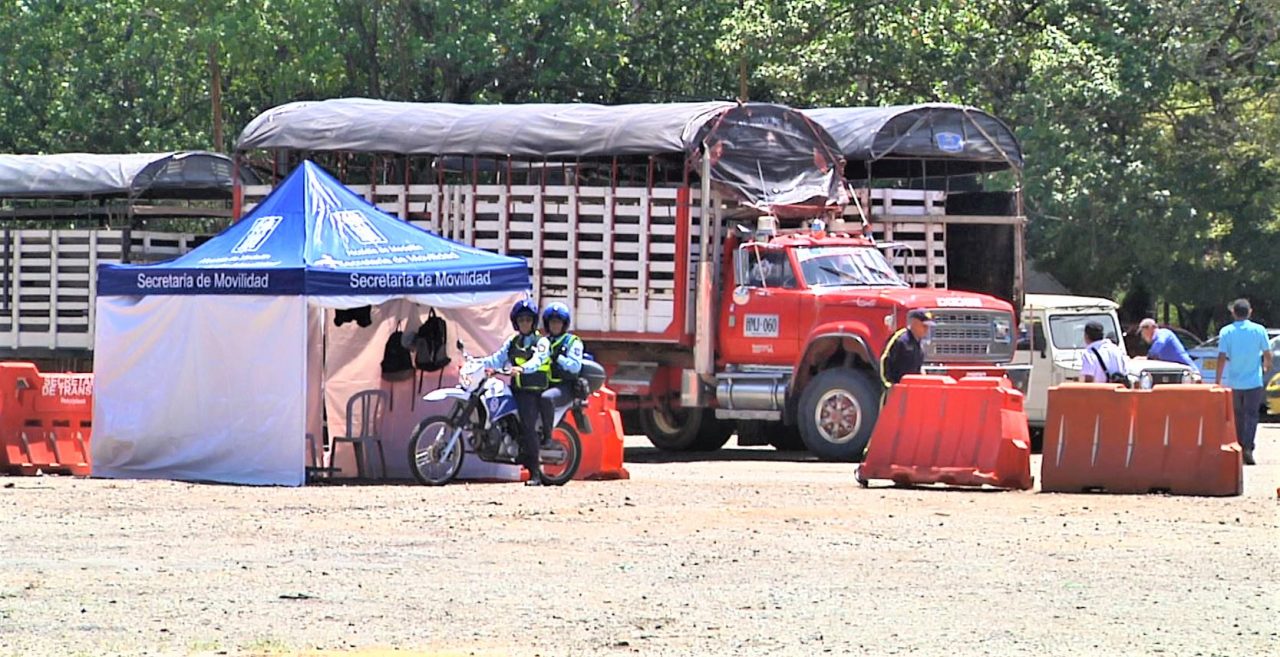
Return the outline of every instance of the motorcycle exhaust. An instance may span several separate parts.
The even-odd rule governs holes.
[[[566,461],[567,457],[566,451],[562,448],[556,445],[551,446],[540,449],[539,458],[540,464],[549,465],[558,465],[562,464]]]

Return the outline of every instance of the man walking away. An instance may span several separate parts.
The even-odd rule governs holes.
[[[1242,298],[1232,302],[1231,311],[1235,321],[1220,331],[1218,361],[1215,377],[1215,384],[1225,383],[1232,391],[1237,438],[1243,450],[1244,464],[1255,465],[1254,453],[1255,439],[1263,393],[1263,371],[1272,368],[1272,357],[1265,328],[1250,320],[1252,310],[1249,302]]]
[[[1104,337],[1104,330],[1102,324],[1096,321],[1089,321],[1083,329],[1086,342],[1085,350],[1081,358],[1081,382],[1117,383],[1128,386],[1126,357],[1123,351],[1112,341]]]
[[[1183,345],[1174,332],[1166,328],[1159,328],[1153,318],[1147,318],[1142,320],[1139,326],[1139,332],[1143,340],[1150,345],[1147,356],[1154,360],[1184,364],[1194,369],[1194,363],[1186,351]]]

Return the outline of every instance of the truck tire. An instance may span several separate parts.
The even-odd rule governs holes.
[[[667,451],[714,451],[722,447],[734,433],[735,423],[716,420],[713,409],[672,409],[648,408],[640,410],[640,423],[644,433],[656,448]]]
[[[868,373],[847,368],[833,368],[821,372],[808,383],[800,398],[798,420],[801,437],[808,450],[822,460],[853,462],[861,461],[879,412],[880,390]]]

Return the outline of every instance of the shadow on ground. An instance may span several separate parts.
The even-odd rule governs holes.
[[[748,461],[789,462],[815,462],[818,460],[806,451],[781,451],[771,448],[724,448],[712,451],[669,452],[650,447],[631,446],[624,449],[624,463],[651,463],[655,464],[670,463]]]

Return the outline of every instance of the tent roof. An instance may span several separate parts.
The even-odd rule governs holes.
[[[1007,125],[993,115],[973,107],[952,104],[934,103],[878,107],[830,107],[801,110],[808,116],[823,126],[837,141],[849,166],[848,175],[852,180],[861,177],[916,177],[922,175],[957,175],[1009,169],[1022,170],[1023,158],[1019,141]]]
[[[100,264],[98,292],[105,295],[190,294],[237,294],[366,297],[393,295],[433,295],[520,291],[531,287],[525,259],[494,254],[447,239],[387,215],[354,193],[313,163],[305,160],[250,214],[190,252],[169,261],[148,265]]]
[[[398,102],[359,98],[344,98],[319,101],[294,102],[267,110],[247,124],[237,143],[237,150],[280,148],[321,151],[345,151],[429,155],[497,155],[525,158],[568,158],[683,153],[694,142],[697,131],[707,120],[735,104],[727,102],[640,104],[607,106],[592,104],[512,104],[480,105]]]
[[[160,198],[228,198],[232,189],[232,160],[225,155],[200,151],[127,154],[102,154],[68,153],[41,155],[16,155],[0,154],[0,197],[17,198],[79,198],[105,196],[124,196]],[[256,183],[258,178],[250,171],[242,168],[241,174],[247,182]]]

